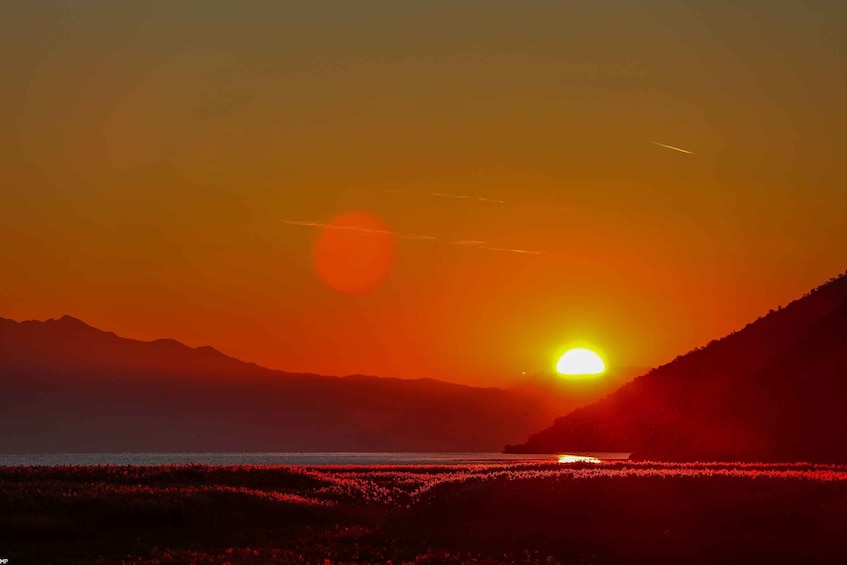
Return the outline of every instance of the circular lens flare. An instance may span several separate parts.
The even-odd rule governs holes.
[[[313,261],[315,270],[319,278],[329,287],[340,292],[350,294],[360,294],[372,290],[381,284],[387,277],[393,264],[395,244],[393,234],[385,224],[375,217],[365,212],[351,211],[340,215],[332,219],[321,232],[314,248]]]
[[[558,372],[564,375],[596,375],[605,372],[605,365],[602,359],[594,352],[588,349],[582,348],[576,348],[568,351],[563,354],[558,361],[556,368]]]

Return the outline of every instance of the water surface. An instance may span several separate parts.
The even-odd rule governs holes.
[[[557,462],[561,454],[533,455],[490,453],[415,452],[411,453],[338,452],[317,453],[86,453],[34,454],[0,454],[0,466],[110,465],[161,465],[184,464],[235,465],[453,465],[477,463],[516,462]],[[582,454],[605,460],[626,458],[627,454],[597,453],[593,454]]]

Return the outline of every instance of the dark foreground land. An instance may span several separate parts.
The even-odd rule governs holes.
[[[847,466],[724,464],[667,464],[618,462],[598,464],[496,464],[432,467],[212,467],[208,466],[0,468],[0,557],[12,565],[60,563],[116,564],[121,563],[418,563],[636,563],[842,562],[847,548]]]

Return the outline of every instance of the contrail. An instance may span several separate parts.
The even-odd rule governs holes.
[[[289,220],[280,220],[280,222],[291,225],[332,229],[361,232],[365,233],[386,234],[394,236],[401,239],[405,239],[427,241],[434,241],[438,239],[433,236],[414,234],[408,234],[387,230],[382,230],[353,226],[334,225],[314,222],[310,222]]]
[[[463,240],[450,242],[446,242],[433,236],[416,234],[410,234],[388,230],[382,230],[352,226],[342,226],[323,223],[292,220],[278,220],[282,223],[289,225],[360,232],[364,233],[387,234],[401,239],[421,241],[428,241],[445,245],[453,245],[485,250],[492,251],[514,253],[532,255],[543,255],[542,252],[529,250],[494,247],[488,245],[488,242],[480,240]]]
[[[691,155],[696,155],[692,152],[691,151],[670,145],[665,144],[650,140],[647,141],[661,147]]]
[[[509,202],[501,200],[471,195],[454,194],[438,192],[425,192],[412,190],[392,189],[384,190],[385,193],[400,194],[421,194],[438,197],[468,200],[473,200],[490,203],[501,204],[506,204]]]
[[[431,195],[433,196],[451,198],[458,199],[475,200],[483,202],[502,204],[506,204],[506,201],[477,196],[452,194],[436,192],[432,192]]]
[[[477,248],[485,250],[500,252],[507,252],[520,254],[535,255],[543,255],[543,253],[539,251],[519,249],[505,248],[492,247],[486,246],[477,246]]]
[[[463,240],[452,242],[452,245],[462,246],[491,251],[505,252],[536,255],[542,255],[542,252],[522,249],[507,248],[493,247],[488,244],[490,242],[474,240]]]

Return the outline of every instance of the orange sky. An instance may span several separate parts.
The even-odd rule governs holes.
[[[0,6],[0,124],[2,278],[0,316],[25,320],[74,315],[98,327],[143,340],[170,336],[191,345],[211,344],[234,356],[284,370],[440,378],[473,384],[509,384],[526,372],[550,369],[559,350],[574,342],[600,348],[611,366],[653,366],[737,328],[847,268],[847,159],[847,7],[838,2],[735,2],[605,1],[577,3],[479,1],[270,3],[254,1],[92,2],[8,2]],[[334,217],[353,211],[365,212],[380,226],[382,273],[359,294],[343,293],[317,276],[315,247]],[[364,237],[366,233],[343,229],[334,236]]]

